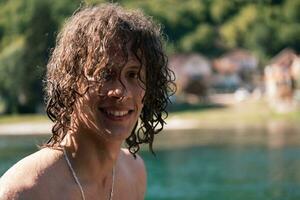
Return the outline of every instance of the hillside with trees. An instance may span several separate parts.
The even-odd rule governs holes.
[[[300,0],[251,0],[247,1],[237,0],[228,1],[220,0],[147,0],[143,1],[135,0],[121,0],[115,1],[128,8],[139,8],[161,23],[164,34],[167,41],[166,49],[169,54],[197,52],[211,58],[216,57],[233,49],[240,48],[248,49],[259,57],[261,61],[265,62],[286,47],[293,48],[296,52],[300,52]],[[90,5],[107,1],[101,0],[87,0],[83,2],[79,0],[28,0],[24,1],[16,0],[0,0],[0,104],[4,108],[2,112],[9,113],[32,113],[41,110],[43,103],[43,94],[42,87],[46,64],[51,50],[54,46],[56,36],[65,19],[83,5]]]

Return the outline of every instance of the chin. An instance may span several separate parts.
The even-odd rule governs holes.
[[[132,111],[128,111],[127,115],[121,116],[110,116],[101,112],[98,116],[96,124],[97,124],[97,130],[109,138],[113,138],[121,140],[124,140],[130,136],[133,129],[138,119],[137,113]]]
[[[100,128],[96,128],[96,134],[102,139],[117,140],[121,140],[123,141],[131,135],[132,129],[117,127],[102,127]]]

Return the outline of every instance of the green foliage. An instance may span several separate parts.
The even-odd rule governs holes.
[[[258,14],[256,6],[251,4],[244,7],[240,10],[239,14],[235,16],[232,20],[230,20],[222,25],[220,29],[220,32],[221,38],[225,45],[229,48],[235,48],[242,45],[243,43],[247,38],[244,37],[245,35],[255,24],[256,23]]]
[[[174,50],[177,51],[181,49],[179,44],[181,39],[188,34],[191,34],[195,29],[200,22],[205,22],[208,14],[207,8],[207,4],[203,1],[193,0],[186,1],[176,0],[155,0],[143,1],[125,0],[121,2],[125,6],[131,8],[139,8],[148,14],[152,16],[161,23],[163,24],[163,28],[164,32],[167,36],[169,42],[173,43]]]
[[[16,38],[15,42],[12,43],[1,52],[0,57],[0,95],[3,96],[3,100],[6,107],[6,111],[10,113],[15,113],[18,111],[17,106],[20,99],[22,95],[22,91],[19,86],[23,84],[21,78],[24,73],[22,66],[21,60],[22,54],[24,50],[24,38]]]
[[[42,82],[42,78],[44,77],[46,69],[46,64],[48,59],[49,53],[50,48],[54,46],[55,37],[54,36],[54,32],[56,29],[56,23],[52,20],[51,11],[48,2],[44,1],[41,1],[36,3],[31,17],[28,24],[30,28],[26,33],[24,51],[21,59],[23,63],[23,67],[25,74],[21,77],[21,81],[24,83],[20,86],[24,94],[24,100],[20,106],[20,111],[24,113],[31,113],[36,111],[36,105],[43,104]]]
[[[19,0],[12,0],[3,2],[0,3],[0,27],[2,33],[2,37],[0,37],[0,47],[4,47],[8,45],[12,42],[13,42],[14,38],[19,36],[20,35],[24,34],[24,33],[28,26],[27,22],[29,21],[30,15],[31,15],[34,3],[35,0],[17,1]]]
[[[300,23],[300,1],[298,0],[286,0],[286,1],[283,6],[284,17],[285,17],[287,21],[292,22]]]
[[[300,49],[300,23],[295,24],[291,23],[287,24],[283,24],[279,27],[281,34],[278,35],[278,38],[281,43],[282,46],[288,46],[294,49]]]
[[[82,1],[80,0],[60,0],[62,1],[56,0],[51,0],[51,16],[60,27],[64,21],[67,17],[71,16],[74,11],[80,6]]]
[[[0,60],[0,69],[1,73],[0,80],[1,85],[0,90],[0,95],[3,96],[6,103],[6,112],[10,113],[19,112],[35,112],[37,106],[43,103],[42,86],[42,78],[44,74],[49,52],[49,48],[54,47],[54,32],[56,29],[55,23],[51,17],[50,7],[47,1],[42,1],[34,3],[33,7],[33,11],[26,23],[28,28],[23,31],[17,31],[13,33],[14,37],[8,35],[6,41],[10,41],[1,53]]]
[[[116,2],[128,8],[139,8],[162,24],[162,29],[168,40],[167,49],[168,53],[189,52],[199,52],[209,57],[219,56],[225,51],[237,48],[246,48],[254,52],[265,60],[272,57],[284,48],[290,47],[299,52],[300,48],[300,11],[300,0],[184,0],[116,0]],[[89,5],[112,1],[108,0],[4,0],[0,0],[0,98],[5,101],[7,112],[33,112],[38,104],[42,104],[42,78],[45,72],[45,66],[48,59],[50,48],[54,46],[55,35],[66,19],[80,6]]]
[[[180,44],[183,52],[190,52],[197,51],[207,55],[212,55],[216,49],[215,45],[216,33],[213,26],[212,26],[208,24],[202,24],[198,26],[196,30],[186,35],[181,39]]]
[[[215,2],[214,0],[210,8],[210,12],[211,18],[212,18],[214,22],[218,23],[222,23],[226,21],[232,15],[235,10],[235,8],[234,1],[228,1],[220,0],[216,0]]]

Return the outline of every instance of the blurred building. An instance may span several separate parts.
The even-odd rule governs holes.
[[[177,96],[184,97],[184,101],[189,101],[193,97],[195,101],[200,100],[206,97],[210,83],[210,79],[212,72],[211,63],[209,59],[202,55],[194,53],[190,54],[174,54],[169,57],[169,64],[170,68],[174,71],[176,76],[177,92]]]
[[[296,53],[296,52],[291,49],[283,49],[280,53],[270,60],[269,64],[265,67],[264,71],[265,75],[265,80],[266,94],[268,99],[274,103],[279,102],[292,102],[295,96],[295,95],[299,95],[300,85],[300,57]]]
[[[250,51],[242,49],[237,49],[232,51],[231,51],[218,58],[213,60],[213,67],[216,72],[213,81],[213,86],[217,91],[222,92],[233,92],[242,87],[250,91],[255,87],[253,80],[255,75],[257,74],[258,63],[258,59]]]

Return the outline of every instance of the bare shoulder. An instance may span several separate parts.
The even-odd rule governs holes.
[[[129,167],[135,171],[135,173],[141,173],[145,175],[146,175],[146,168],[143,160],[137,153],[135,159],[131,153],[130,153],[128,149],[123,148],[121,149],[123,156],[123,158]]]
[[[129,149],[122,149],[121,151],[123,155],[122,158],[123,156],[122,160],[124,160],[124,166],[127,170],[125,171],[127,171],[130,178],[134,178],[135,185],[137,190],[137,199],[144,199],[145,194],[146,190],[147,182],[147,177],[146,168],[143,160],[140,156],[136,154],[136,158],[135,159],[128,150]]]
[[[22,195],[28,194],[32,189],[36,187],[39,181],[43,176],[49,167],[53,165],[56,161],[58,157],[55,151],[47,149],[42,149],[24,158],[18,162],[13,166],[1,177],[0,182],[0,200],[13,199],[21,199],[25,196]]]

